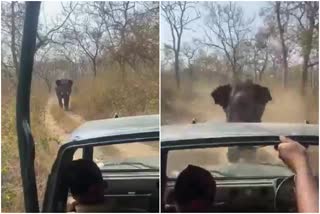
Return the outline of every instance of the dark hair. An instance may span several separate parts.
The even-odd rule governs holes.
[[[216,183],[213,177],[210,172],[200,167],[192,165],[188,165],[186,169],[181,172],[178,177],[175,184],[175,198],[176,202],[180,205],[186,204],[194,200],[202,200],[210,202],[214,200],[216,188]]]
[[[90,186],[95,184],[99,184],[103,183],[103,179],[102,174],[99,168],[96,164],[96,163],[90,160],[80,159],[79,160],[75,160],[71,162],[69,166],[66,168],[67,182],[70,189],[71,194],[73,195],[80,196],[88,192]]]

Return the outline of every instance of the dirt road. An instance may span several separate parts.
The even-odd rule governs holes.
[[[105,146],[98,147],[94,151],[94,158],[96,162],[115,159],[120,160],[137,157],[142,157],[159,156],[159,146],[157,141],[148,145],[141,143],[131,143],[119,145]],[[46,108],[46,122],[45,120],[46,128],[51,132],[51,136],[58,140],[60,142],[65,143],[68,138],[70,137],[70,133],[66,132],[62,125],[57,123],[53,116],[50,112],[50,110],[53,105],[57,105],[57,102],[54,96],[49,98]],[[75,121],[80,124],[85,122],[84,118],[76,114],[71,111],[65,111],[65,116]],[[78,159],[81,158],[81,152],[80,150],[75,153],[74,159]]]

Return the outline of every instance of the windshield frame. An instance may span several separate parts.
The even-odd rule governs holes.
[[[161,141],[161,151],[177,150],[184,149],[209,148],[212,147],[217,147],[240,146],[268,146],[272,145],[275,146],[279,144],[279,136],[250,136],[246,137],[233,137],[211,138],[186,139],[171,141]],[[319,146],[319,136],[317,135],[304,136],[298,135],[291,135],[286,137],[288,137],[294,140],[299,142],[304,145],[314,145]]]
[[[167,141],[161,142],[161,179],[165,182],[171,179],[168,175],[167,168],[169,152],[173,150],[195,149],[224,147],[233,146],[245,147],[250,146],[277,146],[279,143],[279,136],[267,136],[259,137],[253,136],[255,137],[229,137],[219,138],[197,139],[187,140],[171,141]],[[319,146],[319,136],[313,135],[315,136],[297,136],[291,135],[293,136],[287,136],[297,141],[306,146],[310,145],[315,146]],[[266,176],[263,177],[267,178]],[[235,178],[238,179],[238,177]]]

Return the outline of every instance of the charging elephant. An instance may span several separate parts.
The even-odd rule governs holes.
[[[269,89],[265,87],[255,84],[250,80],[240,81],[234,84],[229,84],[220,86],[214,90],[211,94],[214,102],[222,107],[226,115],[227,122],[232,122],[255,123],[260,122],[265,109],[266,104],[273,99],[272,98]],[[240,151],[238,147],[229,148],[228,153],[228,158],[230,162],[237,161],[240,157]],[[242,147],[240,147],[246,149],[248,148]],[[255,152],[251,153],[255,155]]]
[[[73,81],[69,79],[59,79],[61,80],[56,80],[56,88],[55,88],[57,97],[58,99],[59,105],[62,109],[64,107],[65,110],[69,110],[69,103],[70,97],[72,90]]]

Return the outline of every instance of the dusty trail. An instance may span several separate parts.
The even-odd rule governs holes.
[[[45,122],[47,130],[49,130],[52,136],[60,142],[64,142],[67,138],[68,140],[69,135],[63,128],[59,126],[53,116],[50,112],[52,105],[54,105],[55,101],[53,96],[48,99],[47,107],[46,105],[46,111]]]
[[[152,143],[152,145],[148,145],[141,143],[130,143],[128,144],[117,145],[97,147],[94,151],[94,157],[96,162],[99,162],[101,160],[106,160],[115,159],[120,160],[128,158],[136,157],[140,157],[159,156],[159,148],[156,143]],[[50,112],[50,110],[53,105],[57,105],[57,102],[54,96],[51,96],[48,101],[46,108],[46,115],[45,120],[46,128],[50,131],[52,136],[60,142],[64,143],[70,138],[70,133],[66,132],[56,121],[53,116]],[[85,119],[79,115],[76,114],[70,111],[64,113],[66,116],[80,124],[84,123]],[[79,151],[75,153],[74,159],[78,159],[81,158],[81,152]]]

